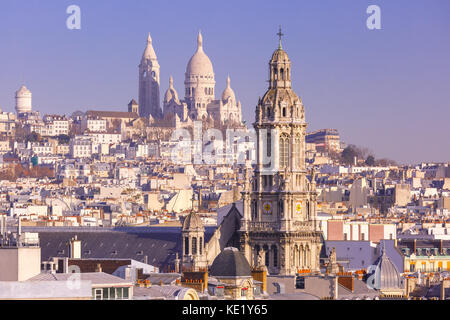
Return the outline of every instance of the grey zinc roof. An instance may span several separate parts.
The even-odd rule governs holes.
[[[147,227],[145,228],[123,228],[123,231],[114,231],[106,229],[102,231],[86,231],[86,229],[80,229],[80,232],[75,232],[76,228],[70,228],[70,231],[60,231],[63,229],[57,229],[53,233],[51,228],[42,228],[33,231],[39,233],[40,244],[41,248],[41,261],[47,261],[53,257],[69,257],[69,241],[76,235],[81,242],[81,258],[85,259],[90,258],[98,258],[133,259],[137,261],[144,261],[144,257],[147,256],[147,263],[163,270],[166,266],[172,265],[177,252],[181,258],[182,243],[181,242],[181,227]],[[215,228],[205,228],[205,242],[209,241]]]
[[[334,246],[336,252],[337,262],[343,266],[344,266],[345,270],[357,270],[365,268],[368,268],[368,266],[372,265],[379,256],[377,252],[376,248],[371,246],[369,241],[325,241],[326,256],[328,256]]]
[[[376,247],[368,241],[325,241],[325,246],[326,256],[328,256],[334,246],[336,249],[336,255],[339,264],[343,265],[346,270],[351,270],[368,269],[369,265],[374,265],[381,253],[380,246],[384,246],[387,255],[395,265],[397,269],[403,271],[403,259],[399,251],[395,247],[395,240],[382,240]]]
[[[71,273],[41,273],[27,280],[28,281],[66,281],[73,280],[74,275],[80,276],[79,280],[91,281],[93,286],[100,285],[133,285],[133,283],[129,281],[116,276],[111,275],[103,272],[95,272],[93,273],[79,273],[75,274]]]
[[[211,270],[210,275],[217,277],[242,277],[251,276],[251,271],[250,266],[247,260],[243,254],[234,248],[226,248],[216,257],[211,266]]]
[[[177,281],[175,280],[181,279],[181,274],[177,273],[152,273],[145,279],[150,281],[150,283],[154,284],[158,284],[162,282],[162,284],[167,285],[173,284]]]
[[[189,289],[184,287],[170,285],[168,286],[153,286],[148,288],[142,287],[135,287],[133,291],[133,299],[138,300],[160,299],[169,300],[175,300],[182,299],[185,294]]]

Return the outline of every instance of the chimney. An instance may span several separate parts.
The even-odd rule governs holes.
[[[144,263],[147,264],[148,264],[148,257],[146,254],[144,257]]]
[[[264,267],[261,267],[253,269],[252,274],[253,279],[262,282],[261,292],[263,293],[267,292],[267,269],[264,265]]]
[[[70,258],[73,259],[81,259],[81,241],[77,239],[77,235],[75,235],[73,239],[70,242]]]
[[[409,277],[407,277],[406,280],[406,289],[405,287],[406,291],[405,289],[406,293],[406,297],[409,297],[410,293],[410,281],[411,281]]]
[[[21,218],[19,215],[18,220],[17,233],[16,246],[18,246],[18,247],[22,245],[21,240],[22,236],[21,238],[22,231],[21,226]]]
[[[441,239],[440,242],[440,253],[442,256],[443,252],[443,239]]]
[[[18,220],[18,228],[17,233],[19,237],[22,233],[21,224],[21,218],[19,215]]]
[[[102,272],[102,268],[100,263],[99,262],[96,266],[95,272]]]
[[[440,300],[445,300],[445,279],[444,279],[441,281]]]
[[[6,233],[4,229],[5,229],[6,225],[6,221],[4,221],[4,217],[3,214],[0,218],[0,232],[1,240],[0,245],[3,245],[4,243],[5,235]]]
[[[334,299],[337,300],[338,300],[338,285],[339,287],[338,281],[338,277],[337,275],[334,279]]]
[[[414,244],[413,249],[414,255],[416,252],[416,239],[414,239]]]

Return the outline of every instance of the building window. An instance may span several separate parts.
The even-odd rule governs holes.
[[[189,253],[189,239],[186,235],[185,240],[185,255],[188,255]]]
[[[102,300],[102,289],[93,289],[93,296],[94,300]]]
[[[285,135],[284,135],[280,137],[280,166],[283,167],[287,167],[289,164],[289,137]]]
[[[108,288],[103,288],[103,299],[105,300],[109,299],[109,292]]]
[[[270,157],[271,155],[271,140],[272,140],[271,136],[271,132],[268,132],[267,135],[267,156]]]
[[[221,297],[225,296],[224,295],[224,287],[222,286],[217,286],[215,292],[216,296]]]
[[[248,288],[242,288],[241,291],[241,297],[246,297]]]
[[[202,255],[202,251],[203,245],[202,246],[203,240],[203,239],[201,236],[199,239],[199,254]]]
[[[300,145],[300,138],[298,137],[296,138],[295,147],[296,157],[297,163],[297,167],[300,167],[301,163],[300,164],[301,160]]]
[[[278,254],[277,250],[278,251],[276,246],[274,246],[272,247],[273,255],[273,266],[276,267],[278,266]]]
[[[192,254],[195,255],[197,254],[197,239],[198,238],[194,237],[192,239]]]
[[[305,277],[301,276],[297,276],[296,279],[296,289],[305,289]]]

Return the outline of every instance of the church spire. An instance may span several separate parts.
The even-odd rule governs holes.
[[[203,51],[203,40],[202,35],[200,29],[198,34],[197,41],[197,52],[202,51]]]
[[[152,39],[150,33],[148,33],[147,42],[147,44],[142,57],[142,60],[147,60],[145,59],[152,60],[157,60],[157,57],[154,49],[152,43]]]

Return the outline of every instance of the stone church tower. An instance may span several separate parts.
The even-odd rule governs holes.
[[[204,233],[205,231],[201,218],[193,211],[186,217],[183,222],[181,231],[182,235],[182,270],[190,269],[189,270],[197,271],[202,268],[207,268],[208,265],[207,260],[207,255],[205,247]]]
[[[144,117],[149,117],[150,114],[154,118],[162,118],[162,111],[160,107],[160,67],[154,50],[152,44],[152,40],[149,33],[147,41],[147,45],[142,57],[139,67],[139,116]]]
[[[316,190],[313,171],[311,182],[307,177],[305,161],[305,138],[307,125],[305,121],[304,108],[301,100],[291,88],[291,62],[287,54],[281,47],[281,30],[279,48],[274,52],[269,63],[269,87],[263,98],[258,101],[254,126],[257,134],[257,161],[252,182],[248,178],[243,193],[244,209],[239,232],[241,249],[252,266],[265,265],[270,274],[295,275],[298,269],[310,269],[315,272],[320,270],[319,256],[322,244],[321,234],[316,227]]]

